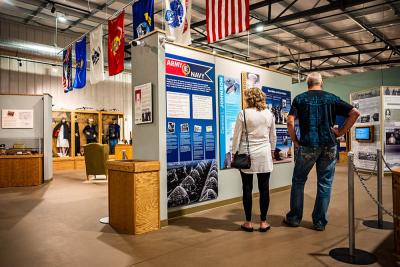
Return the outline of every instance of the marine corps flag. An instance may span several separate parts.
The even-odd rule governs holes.
[[[90,33],[90,83],[93,84],[104,80],[105,79],[104,74],[104,62],[103,41],[102,43],[103,37],[103,29],[101,24],[99,27]]]
[[[72,84],[72,49],[70,46],[63,51],[63,71],[62,80],[64,92],[67,93],[73,89]]]
[[[132,6],[133,21],[133,25],[134,39],[141,37],[146,34],[154,30],[154,11],[153,13],[154,0],[136,0]]]
[[[171,36],[175,39],[174,42],[185,45],[190,45],[191,43],[190,22],[191,24],[191,12],[192,0],[165,0],[165,5],[166,9],[165,13],[166,31],[167,36]]]
[[[124,10],[118,17],[108,21],[108,60],[109,76],[116,75],[124,70]]]
[[[81,40],[77,41],[75,45],[75,53],[76,67],[76,71],[75,78],[73,86],[75,88],[81,88],[85,87],[86,81],[86,36],[84,36]]]

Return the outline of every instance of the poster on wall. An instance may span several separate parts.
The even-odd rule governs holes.
[[[369,170],[374,170],[376,167],[376,163],[377,149],[381,147],[380,136],[380,119],[381,115],[380,113],[381,107],[380,88],[374,88],[372,89],[351,94],[351,99],[352,105],[358,109],[361,113],[351,133],[352,137],[352,144],[351,146],[354,153],[354,165],[358,168]],[[374,142],[360,142],[355,140],[354,128],[358,126],[374,126]]]
[[[392,87],[384,88],[384,120],[385,134],[384,136],[385,140],[384,153],[385,159],[390,168],[400,166],[400,88]],[[388,171],[387,165],[384,170]]]
[[[223,76],[222,74],[218,76],[219,113],[220,129],[219,127],[220,137],[220,169],[231,168],[231,163],[233,158],[232,151],[232,141],[233,133],[235,126],[237,116],[241,110],[241,90],[240,81],[237,79]]]
[[[7,129],[32,129],[33,127],[33,115],[34,111],[32,110],[9,109],[8,109],[2,109],[2,128]]]
[[[134,105],[135,115],[135,124],[142,124],[151,123],[153,122],[152,105],[152,86],[151,82],[146,84],[140,85],[134,87],[134,97],[135,101]]]
[[[165,59],[166,75],[166,93],[167,117],[166,121],[167,157],[167,187],[168,207],[175,207],[218,198],[218,169],[216,161],[216,111],[215,88],[215,64],[166,53]]]
[[[275,118],[275,123],[279,125],[286,124],[287,122],[287,117],[289,113],[291,106],[291,93],[290,91],[272,88],[267,87],[263,86],[262,90],[266,95],[266,101],[267,107],[273,114]]]
[[[276,147],[274,155],[274,163],[283,163],[292,162],[293,155],[292,154],[292,142],[289,134],[287,128],[276,128],[276,134],[277,140]]]
[[[255,73],[247,72],[242,72],[242,90],[243,92],[249,88],[256,87],[257,87],[261,89],[261,84],[260,75]]]

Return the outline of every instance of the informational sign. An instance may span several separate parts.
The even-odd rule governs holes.
[[[34,111],[32,110],[10,109],[2,109],[2,128],[23,129],[29,129],[33,128],[33,117]]]
[[[384,101],[383,99],[384,107],[384,129],[385,131],[384,140],[385,147],[384,152],[384,156],[386,161],[390,168],[399,167],[400,165],[400,87],[388,87],[384,89]],[[387,165],[384,169],[388,170]]]
[[[218,75],[219,105],[219,117],[220,125],[219,129],[220,135],[220,169],[230,168],[233,157],[232,152],[232,141],[233,133],[235,126],[237,116],[241,110],[241,90],[240,81],[236,79],[222,76],[224,75]]]
[[[166,73],[167,117],[166,123],[167,153],[167,175],[168,207],[180,206],[217,198],[218,192],[218,169],[216,161],[216,112],[215,89],[215,65],[208,62],[186,58],[181,56],[166,53],[165,60]]]
[[[276,134],[277,140],[275,152],[274,157],[274,163],[283,163],[292,162],[293,155],[292,154],[292,141],[288,132],[287,128],[276,128]]]
[[[134,97],[135,101],[134,105],[135,115],[135,124],[140,124],[151,123],[153,122],[152,105],[152,86],[151,82],[146,84],[140,85],[134,87]]]
[[[291,106],[291,92],[286,90],[277,89],[263,86],[262,90],[266,95],[266,101],[267,107],[274,115],[276,124],[286,124],[287,122],[287,117],[289,113]]]
[[[351,146],[354,153],[354,165],[358,168],[369,170],[374,170],[376,166],[377,149],[381,148],[380,118],[381,104],[380,88],[374,88],[369,90],[353,93],[351,95],[351,99],[352,105],[360,111],[360,116],[355,124],[351,133],[352,135],[352,144]],[[356,141],[355,136],[355,127],[374,126],[374,142],[364,142]]]

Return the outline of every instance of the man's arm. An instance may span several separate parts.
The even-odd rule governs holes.
[[[350,129],[354,124],[360,115],[360,112],[355,108],[353,108],[349,113],[347,118],[344,124],[341,128],[332,128],[332,130],[337,137],[341,136],[348,132]]]
[[[297,148],[299,145],[299,141],[296,134],[295,129],[295,125],[294,127],[296,117],[293,115],[289,115],[287,118],[287,126],[288,132],[290,136],[292,141]]]

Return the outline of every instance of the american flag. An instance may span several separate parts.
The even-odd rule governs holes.
[[[248,30],[250,25],[249,12],[249,0],[206,0],[206,9],[207,33],[208,43],[212,43],[233,34]]]

